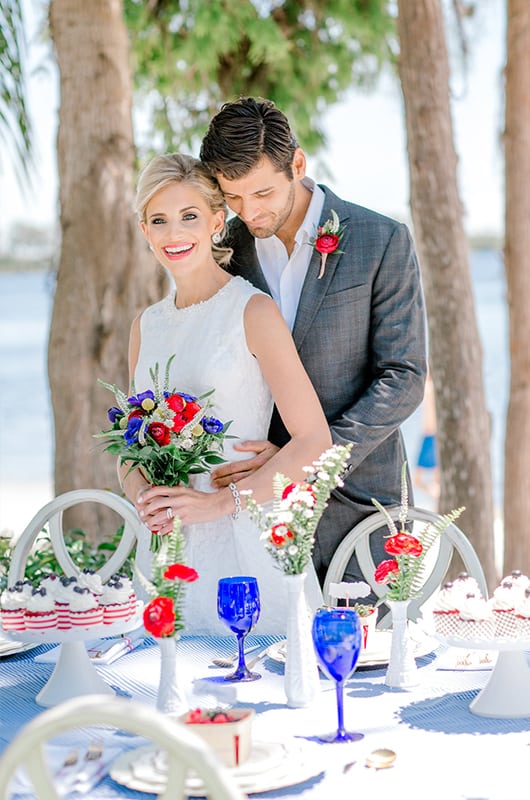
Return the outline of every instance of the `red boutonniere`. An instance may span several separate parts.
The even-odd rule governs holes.
[[[320,279],[324,276],[327,255],[331,253],[338,252],[338,247],[341,239],[344,233],[344,227],[340,223],[337,213],[332,208],[331,212],[332,218],[326,221],[323,225],[318,227],[316,238],[308,243],[321,253],[321,264],[318,279]]]

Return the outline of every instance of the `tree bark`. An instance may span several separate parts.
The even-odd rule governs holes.
[[[114,397],[96,382],[99,378],[125,389],[128,384],[127,348],[130,325],[138,310],[160,294],[154,263],[141,236],[133,210],[133,178],[134,156],[132,120],[132,91],[128,62],[128,44],[120,0],[51,0],[50,23],[60,74],[61,103],[59,113],[58,150],[62,244],[49,340],[48,364],[55,428],[55,493],[59,494],[77,488],[107,488],[119,491],[115,457],[102,451],[93,435],[108,426],[106,409],[114,404]],[[117,519],[96,504],[74,508],[67,525],[79,527],[95,542],[115,532]]]
[[[497,580],[494,561],[492,480],[490,458],[490,422],[485,403],[482,370],[482,353],[474,308],[467,242],[462,221],[462,209],[457,183],[457,159],[454,147],[449,91],[449,67],[440,0],[398,0],[398,28],[400,45],[399,70],[404,100],[410,172],[411,205],[415,236],[421,263],[427,309],[430,349],[430,367],[435,388],[441,482],[440,511],[463,506],[467,507],[459,522],[473,544],[480,558],[489,586],[493,588]]]
[[[527,0],[507,0],[507,50],[505,132],[504,136],[505,156],[505,259],[508,292],[510,356],[511,362],[510,389],[505,444],[504,504],[505,558],[504,569],[530,571],[530,536],[528,528],[530,517],[530,493],[528,484],[530,471],[530,217],[530,5]]]

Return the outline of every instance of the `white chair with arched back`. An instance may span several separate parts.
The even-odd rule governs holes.
[[[173,720],[152,707],[137,701],[98,695],[90,695],[72,699],[43,712],[21,729],[0,757],[0,800],[10,800],[10,784],[19,767],[23,766],[35,789],[35,795],[38,800],[60,800],[60,794],[46,762],[45,745],[51,739],[71,729],[90,727],[91,734],[94,726],[104,726],[108,735],[108,726],[144,737],[167,754],[167,786],[158,796],[162,800],[180,800],[188,796],[185,786],[188,773],[192,771],[202,780],[207,796],[212,800],[244,800],[245,796],[237,787],[227,767],[223,765],[209,746],[186,726]]]
[[[75,577],[81,571],[72,560],[65,544],[63,526],[63,511],[80,503],[94,502],[106,505],[121,515],[124,523],[124,529],[118,546],[106,563],[98,572],[104,584],[114,572],[118,572],[137,540],[142,524],[133,505],[126,499],[108,490],[96,489],[81,489],[67,492],[56,497],[41,508],[26,527],[17,542],[11,559],[8,580],[10,586],[23,576],[28,555],[37,537],[47,524],[53,549],[60,565],[66,575]]]
[[[416,621],[421,613],[421,607],[441,585],[448,571],[454,552],[458,553],[465,571],[476,579],[483,595],[487,598],[487,585],[483,570],[477,555],[470,541],[454,522],[449,524],[441,534],[425,560],[425,579],[421,596],[413,599],[408,608],[409,619]],[[355,552],[363,578],[370,586],[373,593],[379,598],[385,594],[386,586],[375,582],[374,575],[376,566],[370,548],[370,538],[373,533],[386,526],[385,517],[380,511],[376,511],[356,525],[344,538],[337,549],[332,559],[326,575],[323,591],[324,598],[330,598],[330,584],[341,582],[350,559]],[[421,508],[410,507],[407,516],[414,528],[438,521],[442,515]],[[378,628],[389,628],[391,623],[391,615],[389,611],[378,620]],[[397,506],[386,508],[394,522],[399,519],[401,508]]]

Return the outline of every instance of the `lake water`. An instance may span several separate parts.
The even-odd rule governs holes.
[[[46,350],[54,287],[54,277],[44,272],[0,272],[0,530],[7,528],[19,533],[39,508],[53,496],[52,479],[53,452],[52,419],[47,375]],[[509,374],[506,292],[501,254],[493,251],[477,251],[472,254],[472,272],[478,322],[483,346],[485,391],[488,407],[492,416],[492,456],[496,506],[502,503],[503,445]],[[403,426],[411,464],[416,459],[420,441],[420,408]],[[72,380],[72,398],[75,392],[75,384]]]

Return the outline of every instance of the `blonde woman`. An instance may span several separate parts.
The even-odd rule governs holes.
[[[139,392],[152,387],[149,370],[156,362],[163,366],[174,353],[170,375],[170,387],[199,396],[214,389],[214,415],[223,421],[233,420],[229,432],[239,438],[225,442],[225,457],[231,461],[250,457],[233,449],[233,441],[266,439],[274,403],[290,435],[290,440],[257,470],[231,487],[213,489],[209,475],[192,476],[191,486],[152,487],[138,469],[125,476],[126,466],[122,467],[123,487],[148,529],[140,549],[146,554],[150,531],[163,536],[171,530],[174,516],[181,518],[186,539],[186,561],[199,572],[200,580],[187,591],[186,629],[196,633],[227,632],[216,619],[216,584],[220,577],[238,574],[256,575],[262,598],[262,614],[257,630],[266,633],[284,633],[286,601],[281,576],[259,538],[259,532],[246,513],[243,489],[250,489],[260,504],[271,499],[274,473],[281,471],[296,481],[304,477],[303,469],[331,445],[330,432],[319,400],[300,361],[290,333],[274,301],[241,277],[232,277],[222,266],[230,260],[231,250],[221,247],[226,215],[225,202],[216,182],[199,161],[187,155],[169,154],[155,158],[140,175],[137,194],[137,210],[142,230],[158,261],[172,276],[176,288],[163,300],[145,309],[132,323],[129,353],[130,374]],[[315,573],[308,577],[308,598],[314,607],[322,600]]]

